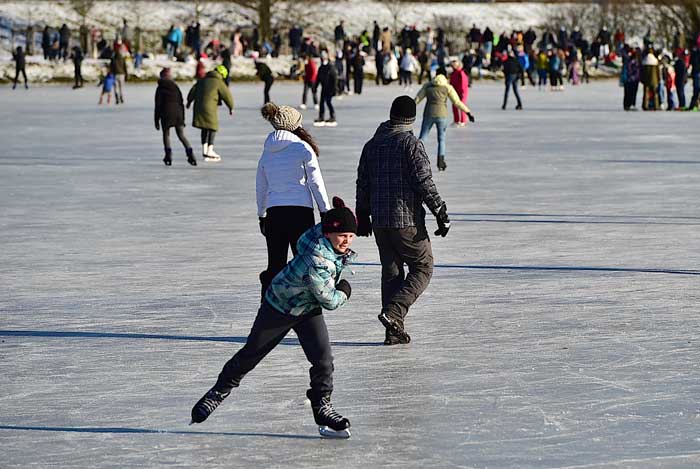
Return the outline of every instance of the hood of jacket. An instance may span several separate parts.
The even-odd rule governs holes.
[[[267,153],[275,153],[280,152],[286,149],[291,145],[295,143],[304,143],[301,139],[291,132],[284,130],[275,130],[269,134],[264,143],[264,151]]]
[[[157,83],[159,87],[165,88],[170,90],[171,89],[173,90],[177,88],[177,86],[175,82],[171,79],[168,79],[160,78]]]
[[[322,231],[322,224],[320,223],[306,231],[300,238],[297,244],[298,251],[298,255],[305,255],[315,257],[321,257],[341,266],[347,264],[356,258],[356,253],[349,249],[347,253],[343,254],[339,254],[333,248],[329,240],[324,235]]]
[[[449,83],[448,82],[447,78],[443,75],[437,75],[432,81],[432,83],[436,86],[445,86]]]
[[[214,70],[213,70],[206,73],[205,78],[212,78],[219,79],[223,80],[223,78],[219,73]]]

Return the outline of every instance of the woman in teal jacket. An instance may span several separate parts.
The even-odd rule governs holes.
[[[290,330],[294,330],[310,364],[310,388],[306,394],[310,401],[315,421],[322,436],[348,439],[350,422],[335,411],[330,399],[333,388],[333,360],[327,329],[321,309],[333,310],[343,305],[351,295],[351,285],[344,279],[340,279],[343,268],[355,258],[355,253],[349,248],[357,230],[356,217],[337,196],[333,201],[334,208],[326,212],[322,223],[311,228],[298,240],[298,254],[273,280],[265,296],[245,345],[226,363],[215,384],[197,403],[192,410],[192,423],[202,423],[258,363],[281,342]]]

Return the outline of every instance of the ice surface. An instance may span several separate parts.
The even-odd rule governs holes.
[[[0,454],[3,467],[484,467],[697,467],[700,463],[699,283],[700,167],[696,138],[700,113],[623,113],[621,91],[612,81],[555,93],[523,90],[524,111],[500,111],[501,84],[476,84],[469,94],[477,125],[447,131],[447,172],[434,175],[454,221],[448,237],[432,240],[437,266],[431,285],[406,319],[411,345],[386,348],[377,315],[380,307],[378,255],[372,238],[355,242],[361,263],[350,278],[355,292],[347,307],[326,314],[336,360],[334,405],[352,421],[353,437],[346,441],[322,441],[304,397],[309,367],[293,333],[252,372],[205,424],[188,427],[190,407],[211,386],[225,361],[242,345],[253,321],[266,254],[255,213],[254,170],[269,125],[260,118],[261,84],[233,85],[236,111],[232,118],[222,112],[217,148],[224,161],[190,168],[177,144],[172,168],[163,166],[160,137],[152,125],[153,85],[127,86],[124,107],[96,107],[98,88],[34,87],[27,91],[0,87],[0,235]],[[370,86],[363,95],[336,100],[339,128],[311,129],[321,148],[321,164],[329,191],[352,202],[358,154],[401,89]],[[280,103],[298,104],[302,86],[276,83],[271,96]],[[426,146],[434,159],[436,147],[434,130]],[[198,134],[189,126],[186,133],[197,149]],[[304,111],[305,123],[310,124],[314,111]]]

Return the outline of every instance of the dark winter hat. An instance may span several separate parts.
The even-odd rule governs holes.
[[[345,233],[349,232],[353,233],[357,233],[357,223],[356,218],[352,211],[346,207],[344,201],[337,196],[332,198],[333,209],[326,212],[323,218],[322,227],[323,233]]]
[[[271,102],[266,104],[261,108],[261,113],[264,118],[269,121],[276,130],[286,130],[292,132],[301,126],[302,122],[302,114],[294,108],[289,106],[278,106]]]
[[[390,119],[393,123],[404,124],[411,124],[415,121],[416,115],[416,103],[414,99],[406,95],[398,97],[393,101],[390,112]]]

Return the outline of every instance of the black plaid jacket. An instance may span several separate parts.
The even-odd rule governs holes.
[[[356,185],[356,212],[370,212],[373,228],[402,228],[425,225],[425,211],[422,206],[424,202],[432,213],[437,213],[443,204],[442,200],[432,179],[430,163],[422,143],[410,131],[394,132],[386,121],[378,129],[373,137],[364,146],[360,160]]]

